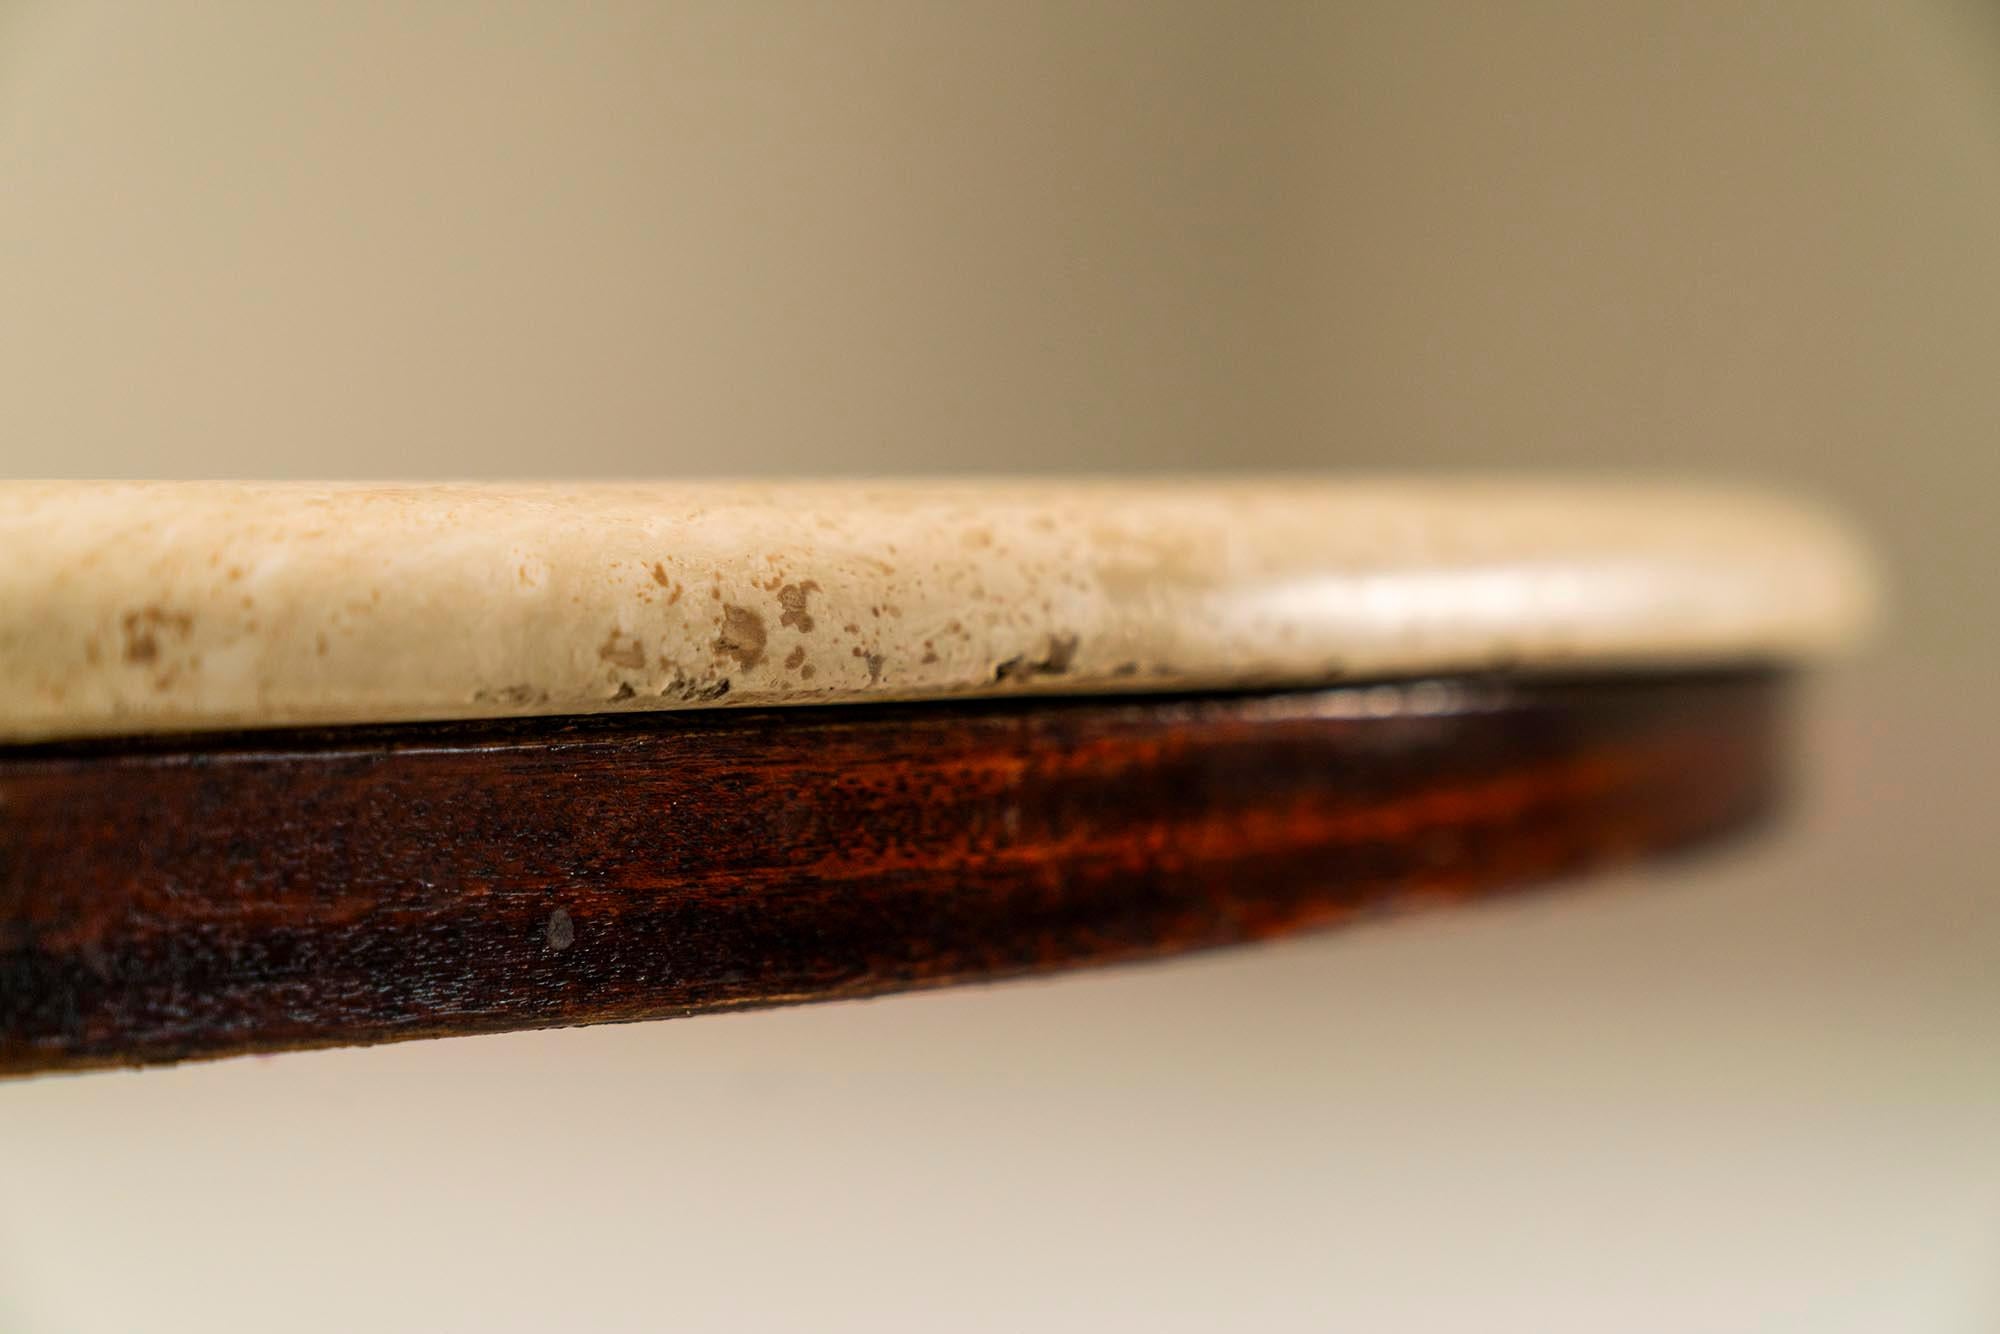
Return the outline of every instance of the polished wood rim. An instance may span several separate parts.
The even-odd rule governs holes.
[[[1679,847],[1744,825],[1770,808],[1778,786],[1784,678],[1762,669],[1568,680],[1496,677],[1411,681],[1282,694],[1112,698],[693,713],[278,732],[0,749],[0,1071],[28,1072],[677,1015],[979,981],[1232,944],[1529,886],[1589,866]]]

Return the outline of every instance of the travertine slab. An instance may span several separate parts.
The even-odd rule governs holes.
[[[147,731],[1058,692],[1241,688],[1495,667],[1659,666],[1815,656],[1850,642],[1872,601],[1867,566],[1840,528],[1812,510],[1744,492],[1659,486],[1277,478],[1255,480],[423,485],[19,482],[0,485],[0,738],[20,740]]]

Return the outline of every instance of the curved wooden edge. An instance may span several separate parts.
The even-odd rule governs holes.
[[[1769,808],[1778,783],[1783,677],[1750,669],[1702,674],[1417,681],[1275,695],[1015,701],[348,729],[0,750],[0,1071],[19,1073],[686,1014],[977,981],[1231,944],[1520,887],[1596,864],[1675,847],[1739,826]]]

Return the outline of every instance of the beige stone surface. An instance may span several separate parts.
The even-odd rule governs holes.
[[[1274,478],[1140,482],[687,483],[462,485],[12,482],[0,496],[0,736],[16,740],[143,731],[1059,692],[1251,687],[1469,668],[1691,663],[1819,655],[1847,643],[1869,616],[1871,578],[1851,538],[1811,508],[1736,490],[1610,484]]]

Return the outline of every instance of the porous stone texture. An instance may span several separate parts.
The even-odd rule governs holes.
[[[157,731],[1045,693],[1252,688],[1475,669],[1658,666],[1817,656],[1851,642],[1872,604],[1869,568],[1848,535],[1813,509],[1741,491],[1673,486],[1292,477],[1236,480],[541,484],[0,483],[0,738],[14,741]]]

